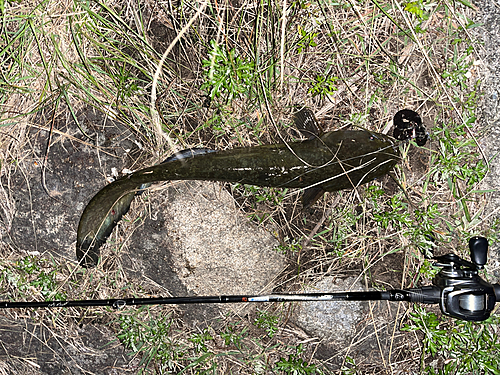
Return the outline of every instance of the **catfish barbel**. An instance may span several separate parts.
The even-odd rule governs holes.
[[[295,123],[302,128],[313,129],[312,133],[319,134],[308,140],[299,142],[265,145],[221,151],[205,149],[184,150],[160,164],[136,171],[113,182],[101,189],[91,200],[86,207],[80,219],[77,235],[77,258],[83,267],[92,267],[97,264],[100,253],[99,249],[123,215],[127,213],[134,197],[145,185],[160,181],[183,180],[203,180],[240,183],[259,186],[283,188],[304,188],[303,202],[304,206],[309,206],[325,192],[330,192],[353,188],[377,178],[381,177],[391,171],[400,159],[398,141],[390,136],[366,130],[345,130],[328,132],[321,135],[317,130],[317,123],[311,111],[303,109],[294,116]],[[410,127],[421,122],[420,117],[414,111],[404,110],[398,112],[394,119],[397,128],[404,129],[408,133]]]

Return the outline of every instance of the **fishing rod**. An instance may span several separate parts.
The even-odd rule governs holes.
[[[433,257],[434,265],[441,268],[433,281],[433,285],[406,289],[395,289],[387,291],[365,291],[321,293],[287,294],[252,295],[202,296],[182,297],[109,299],[97,300],[53,301],[37,302],[0,302],[0,308],[45,308],[70,307],[110,306],[117,310],[126,306],[141,305],[222,303],[273,302],[336,301],[363,301],[374,300],[403,301],[427,304],[439,304],[443,313],[455,318],[470,321],[482,321],[487,319],[494,308],[497,301],[500,301],[500,284],[491,284],[482,279],[478,273],[483,268],[487,261],[488,240],[483,237],[472,237],[469,241],[472,262],[467,261],[452,253],[437,257]]]

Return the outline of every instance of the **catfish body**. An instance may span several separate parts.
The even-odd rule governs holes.
[[[316,193],[308,196],[317,196],[323,193],[356,187],[388,173],[400,159],[395,139],[389,136],[364,130],[346,130],[325,133],[321,136],[305,141],[286,144],[276,144],[211,152],[205,149],[200,153],[190,149],[192,156],[168,160],[164,163],[140,170],[121,178],[106,186],[95,195],[85,209],[81,217],[77,234],[77,256],[81,264],[86,267],[96,265],[99,257],[99,247],[104,243],[116,224],[127,211],[136,192],[145,184],[162,181],[179,180],[203,180],[233,182],[261,186],[284,188],[304,188]]]

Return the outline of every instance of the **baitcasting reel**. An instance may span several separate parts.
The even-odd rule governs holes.
[[[469,321],[482,321],[487,319],[494,308],[496,302],[500,300],[500,284],[490,284],[482,279],[478,274],[479,270],[483,269],[487,261],[488,240],[483,237],[472,237],[469,241],[469,246],[471,253],[471,262],[465,260],[454,254],[448,254],[433,258],[435,261],[434,265],[442,268],[433,281],[433,286],[411,289],[410,299],[404,298],[404,300],[429,304],[439,304],[443,313],[456,318]]]

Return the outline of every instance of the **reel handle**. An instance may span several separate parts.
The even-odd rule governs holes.
[[[469,246],[471,259],[478,269],[482,269],[487,262],[488,243],[487,239],[483,237],[476,236],[469,239]]]

